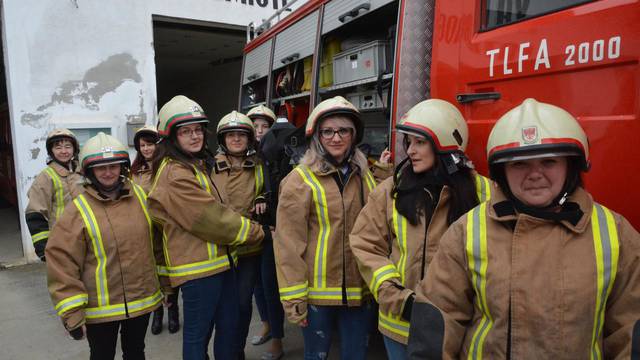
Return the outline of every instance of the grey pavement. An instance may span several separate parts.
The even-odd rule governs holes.
[[[34,264],[0,270],[0,360],[23,360],[58,359],[73,360],[90,358],[86,340],[76,341],[69,339],[60,321],[54,311],[46,287],[46,270],[44,264]],[[147,359],[181,359],[182,332],[168,334],[165,317],[165,328],[161,334],[153,335],[148,331],[146,339],[146,347]],[[301,333],[297,326],[286,323],[285,328],[285,337],[283,341],[286,355],[283,359],[303,359],[303,343]],[[374,337],[370,345],[368,360],[386,359],[384,347],[381,338]],[[261,354],[268,349],[268,345],[254,346],[247,344],[246,351],[246,359],[259,359]],[[258,333],[260,326],[259,318],[255,309],[249,333],[249,338]],[[339,359],[338,348],[333,346],[329,359]],[[119,351],[115,359],[122,358]]]

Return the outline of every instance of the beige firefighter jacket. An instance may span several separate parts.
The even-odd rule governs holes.
[[[190,168],[179,162],[165,158],[158,169],[149,196],[149,209],[151,216],[163,227],[163,247],[166,266],[159,266],[158,273],[162,276],[168,276],[172,287],[177,287],[187,281],[213,275],[228,270],[231,265],[230,247],[245,244],[255,244],[262,241],[264,234],[259,224],[255,223],[226,207],[222,202],[222,195],[201,166],[194,165]]]
[[[145,168],[142,168],[136,172],[131,174],[131,179],[132,177],[133,182],[141,186],[147,195],[151,188],[152,182],[153,172],[150,166]]]
[[[369,168],[377,184],[382,183],[386,179],[393,176],[394,170],[395,169],[393,163],[386,164],[375,161],[373,165]]]
[[[409,349],[413,348],[414,334],[417,347],[439,337],[433,335],[442,324],[444,343],[432,344],[432,348],[443,349],[443,359],[630,359],[632,338],[638,343],[640,312],[640,235],[622,216],[594,202],[589,194],[580,187],[567,201],[577,203],[584,214],[576,225],[563,221],[559,223],[502,210],[498,204],[506,199],[495,187],[491,201],[480,205],[453,224],[442,238],[439,251],[431,263],[425,280],[419,285],[417,301],[428,301],[435,306],[429,316],[419,317],[414,303]],[[429,339],[420,340],[430,330]]]
[[[224,154],[217,154],[215,158],[215,168],[211,175],[213,181],[225,195],[227,200],[227,204],[231,209],[248,218],[256,218],[252,211],[255,205],[256,201],[264,200],[264,172],[263,167],[256,155],[242,158],[228,156]],[[238,256],[249,256],[261,254],[262,246],[262,242],[257,244],[237,247]]]
[[[27,207],[25,211],[26,219],[32,238],[34,244],[41,241],[47,242],[49,234],[55,223],[61,216],[66,204],[83,191],[82,184],[82,177],[78,173],[73,172],[52,160],[48,165],[35,179],[27,194],[29,199]]]
[[[52,231],[46,250],[48,287],[55,309],[69,331],[86,323],[101,323],[139,316],[152,311],[161,304],[162,295],[155,269],[155,262],[152,247],[152,223],[147,211],[145,194],[141,188],[127,181],[118,200],[103,197],[91,186],[85,186],[85,192],[68,204],[62,216]]]
[[[359,306],[369,293],[358,271],[356,263],[349,246],[349,235],[358,214],[366,202],[368,195],[375,186],[375,180],[366,167],[362,173],[356,165],[351,164],[351,174],[347,180],[341,193],[334,177],[338,170],[334,168],[327,172],[312,172],[309,167],[301,165],[292,170],[281,183],[274,246],[280,297],[289,320],[296,323],[306,317],[306,304]]]
[[[402,317],[405,304],[427,272],[427,268],[438,248],[440,238],[448,228],[447,219],[450,206],[450,189],[444,186],[429,224],[425,225],[424,213],[417,225],[413,225],[397,211],[392,193],[394,184],[393,178],[386,178],[371,194],[367,203],[360,213],[350,236],[350,244],[361,274],[379,305],[378,328],[385,335],[401,343],[407,344],[409,332],[409,322]],[[475,175],[477,195],[480,202],[486,201],[490,195],[490,180],[479,175]]]

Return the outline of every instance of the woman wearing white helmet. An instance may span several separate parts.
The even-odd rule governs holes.
[[[440,237],[452,223],[479,203],[487,200],[490,188],[488,179],[476,174],[464,152],[468,141],[468,132],[466,122],[456,107],[444,100],[430,99],[419,103],[410,109],[396,126],[397,131],[404,134],[403,142],[408,157],[397,166],[394,177],[386,179],[373,191],[368,202],[360,213],[350,236],[350,244],[362,275],[379,304],[378,328],[383,335],[389,359],[407,359],[406,346],[409,335],[409,324],[416,288],[429,270],[429,263],[438,249]]]
[[[217,129],[218,149],[215,159],[214,170],[211,175],[213,181],[227,198],[227,203],[230,208],[244,216],[256,220],[266,211],[266,203],[263,196],[264,186],[264,174],[263,167],[254,150],[256,135],[252,120],[245,115],[235,111],[226,115],[218,122]],[[253,291],[259,276],[260,258],[262,247],[262,243],[249,246],[241,246],[234,248],[234,253],[238,258],[236,270],[236,277],[238,293],[239,318],[237,332],[233,345],[237,351],[239,359],[244,359],[244,350],[251,320],[253,306],[252,301]]]
[[[36,177],[27,194],[29,201],[25,213],[25,219],[31,235],[36,255],[45,262],[45,249],[50,231],[57,220],[61,217],[66,204],[82,191],[81,184],[81,178],[76,172],[79,148],[75,135],[67,129],[54,129],[48,135],[46,140],[47,160],[47,167]]]
[[[237,354],[233,346],[238,320],[238,310],[236,282],[233,266],[232,247],[243,245],[254,245],[260,242],[264,235],[260,226],[225,206],[226,198],[219,185],[210,178],[212,168],[208,161],[205,143],[206,126],[208,121],[201,107],[191,99],[181,95],[173,98],[160,109],[158,131],[162,138],[153,164],[154,180],[149,196],[150,213],[163,227],[165,267],[160,268],[159,274],[170,279],[171,287],[180,287],[183,299],[183,359],[204,359],[214,327],[215,331],[213,350],[216,359],[235,359]]]
[[[366,359],[368,332],[375,313],[371,297],[358,271],[356,263],[349,247],[349,233],[358,214],[366,202],[368,195],[375,186],[375,182],[367,167],[365,155],[355,146],[362,140],[364,127],[358,110],[344,98],[338,96],[322,102],[316,106],[310,115],[306,127],[306,136],[310,139],[309,148],[298,166],[281,182],[274,246],[280,296],[289,321],[301,326],[303,331],[305,359],[319,359],[327,356],[333,338],[332,333],[335,326],[340,330],[341,359]]]
[[[144,342],[150,312],[160,305],[162,297],[156,272],[156,264],[151,243],[155,241],[152,222],[147,210],[146,196],[142,188],[128,180],[129,158],[127,150],[116,138],[100,133],[84,145],[80,154],[82,172],[88,180],[84,193],[75,198],[53,228],[46,250],[48,282],[49,291],[56,310],[70,334],[77,340],[87,337],[90,349],[90,359],[114,359],[118,335],[120,331],[123,358],[144,359]]]
[[[640,236],[624,217],[595,202],[582,185],[581,173],[589,169],[589,146],[586,135],[574,117],[559,107],[527,99],[523,103],[505,114],[494,126],[488,140],[487,153],[491,177],[496,183],[491,200],[481,204],[454,223],[441,239],[440,247],[419,290],[412,317],[409,350],[411,358],[528,359],[627,359],[637,354],[640,337]]]

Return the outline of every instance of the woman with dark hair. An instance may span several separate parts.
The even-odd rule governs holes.
[[[141,187],[129,180],[128,175],[130,162],[127,150],[117,139],[101,132],[86,142],[80,153],[81,171],[88,181],[83,192],[70,203],[52,231],[46,250],[47,262],[48,286],[54,306],[66,329],[74,339],[79,340],[86,336],[89,344],[91,360],[114,360],[119,332],[124,359],[145,359],[145,338],[150,312],[161,305],[162,295],[156,272],[156,264],[152,244],[155,240],[152,222],[147,210],[146,195]]]
[[[153,171],[151,165],[159,138],[156,127],[151,125],[146,125],[137,130],[134,136],[134,146],[137,152],[135,159],[131,167],[131,177],[134,182],[142,187],[147,194],[151,188]],[[168,329],[170,333],[175,333],[180,329],[178,300],[179,292],[179,288],[175,288],[167,297],[168,313]],[[151,327],[151,333],[156,335],[162,332],[162,326],[164,314],[164,307],[160,305],[153,313],[153,317]]]
[[[306,127],[306,136],[310,138],[309,147],[298,167],[291,171],[281,183],[274,246],[280,297],[289,321],[302,327],[305,359],[327,359],[332,340],[333,329],[337,327],[341,337],[340,350],[342,359],[365,360],[367,351],[369,329],[375,315],[374,306],[349,248],[349,233],[358,214],[367,201],[367,197],[376,184],[368,168],[366,157],[357,147],[363,137],[364,127],[358,109],[340,95],[319,103],[310,114]]]
[[[485,201],[489,192],[489,180],[476,174],[464,152],[468,141],[468,132],[466,123],[459,111],[451,104],[443,100],[431,99],[417,104],[404,115],[396,127],[397,131],[404,134],[403,142],[408,157],[399,164],[393,177],[385,180],[374,190],[355,223],[350,238],[351,247],[362,275],[379,304],[378,327],[383,335],[389,359],[407,359],[406,346],[409,335],[409,321],[416,288],[428,270],[429,263],[438,248],[440,238],[450,224],[481,201]]]
[[[413,312],[408,350],[412,359],[632,359],[640,350],[640,236],[625,218],[597,203],[581,185],[581,172],[589,170],[589,144],[586,134],[573,116],[557,106],[526,99],[522,104],[509,111],[496,122],[488,138],[487,153],[491,178],[497,183],[490,200],[479,205],[456,221],[441,238],[439,250],[432,261],[424,281],[420,283]]]
[[[75,135],[67,129],[54,129],[47,136],[45,145],[48,157],[47,166],[34,180],[27,194],[29,201],[25,213],[25,218],[32,240],[36,254],[41,260],[45,261],[45,250],[50,231],[61,216],[67,203],[82,191],[82,180],[80,175],[76,173],[78,162],[79,145]]]
[[[206,126],[208,121],[201,107],[191,99],[181,95],[174,97],[159,110],[159,133],[162,138],[153,163],[154,179],[149,195],[150,214],[162,225],[165,265],[159,269],[159,275],[169,277],[172,288],[180,287],[182,292],[184,321],[183,326],[183,359],[204,359],[212,333],[215,327],[213,351],[216,359],[235,359],[237,354],[233,346],[239,314],[235,274],[233,270],[234,260],[230,249],[234,246],[255,244],[260,242],[264,236],[261,226],[233,211],[223,204],[223,196],[209,175],[211,170],[205,145]]]

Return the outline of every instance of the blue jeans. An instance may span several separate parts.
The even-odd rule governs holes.
[[[236,335],[233,344],[234,348],[238,354],[242,353],[244,350],[252,316],[252,303],[253,291],[257,282],[260,265],[260,255],[252,255],[254,256],[239,257],[238,261],[238,265],[236,269],[237,277],[237,297],[239,309],[239,318]]]
[[[264,297],[266,304],[267,316],[270,327],[270,333],[273,339],[281,339],[285,336],[283,327],[284,321],[284,311],[279,296],[279,289],[277,280],[276,269],[273,245],[273,240],[270,231],[265,230],[265,235],[261,263],[262,286],[264,293]]]
[[[383,336],[384,342],[388,357],[389,360],[408,360],[407,351],[407,346],[402,343],[396,341],[384,335]]]
[[[332,331],[336,324],[341,338],[340,344],[341,360],[365,360],[367,352],[370,326],[374,309],[370,301],[356,307],[338,306],[328,306],[308,305],[307,314],[308,326],[302,328],[304,343],[304,360],[324,360],[328,358],[332,337]]]
[[[215,326],[215,336],[213,348],[214,357],[218,360],[235,359],[236,355],[234,349],[230,346],[233,342],[238,320],[238,307],[235,275],[233,270],[228,270],[221,273],[203,278],[188,281],[181,286],[183,302],[184,325],[183,330],[183,360],[205,360],[208,346]]]

